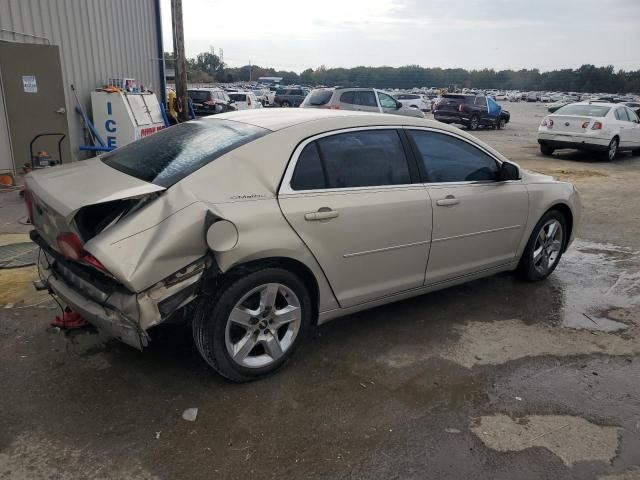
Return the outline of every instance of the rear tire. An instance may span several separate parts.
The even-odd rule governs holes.
[[[555,149],[554,148],[550,146],[545,144],[541,144],[540,146],[540,150],[542,154],[546,156],[550,156],[554,153]]]
[[[542,280],[547,277],[554,271],[558,264],[562,255],[568,232],[566,226],[566,220],[563,214],[556,210],[551,210],[544,215],[535,226],[523,253],[518,268],[518,273],[521,278],[530,282]]]
[[[606,151],[602,153],[602,158],[606,161],[610,161],[608,162],[614,161],[616,156],[618,152],[619,141],[617,137],[614,137],[611,141]]]
[[[477,130],[480,124],[480,121],[478,116],[477,115],[473,115],[471,118],[468,126],[469,130],[473,131]]]
[[[203,359],[221,375],[234,382],[245,382],[255,380],[272,374],[288,360],[303,341],[312,324],[312,302],[308,289],[299,277],[285,269],[269,267],[234,278],[221,286],[215,294],[202,296],[197,307],[192,327],[195,344]]]

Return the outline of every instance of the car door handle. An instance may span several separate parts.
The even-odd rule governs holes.
[[[456,198],[456,197],[452,195],[449,195],[443,199],[436,200],[436,204],[439,206],[451,206],[456,205],[460,203],[460,200]]]
[[[330,219],[335,218],[339,216],[339,212],[331,209],[327,207],[322,207],[316,212],[309,212],[304,215],[305,220],[310,221],[317,221]]]

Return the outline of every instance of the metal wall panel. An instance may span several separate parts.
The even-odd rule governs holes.
[[[68,116],[72,159],[85,158],[77,147],[85,142],[80,116],[75,113],[75,100],[69,84],[74,84],[85,110],[90,114],[90,91],[106,83],[109,77],[133,78],[155,92],[160,100],[161,79],[156,21],[156,0],[0,0],[0,40],[33,43],[48,43],[60,46],[61,60]]]
[[[12,159],[12,153],[10,136],[6,119],[4,100],[2,97],[2,73],[0,68],[0,173],[7,170],[14,171],[14,163]]]

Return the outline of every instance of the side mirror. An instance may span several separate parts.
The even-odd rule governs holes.
[[[401,103],[397,101],[396,102],[396,110],[398,110],[403,107],[402,103]]]
[[[521,178],[519,168],[514,164],[506,161],[501,164],[500,171],[500,181],[518,180]]]

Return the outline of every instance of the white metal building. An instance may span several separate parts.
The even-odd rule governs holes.
[[[76,109],[76,99],[71,87],[73,83],[82,106],[91,119],[90,91],[106,84],[109,78],[135,78],[138,83],[155,92],[160,100],[164,99],[164,69],[159,0],[0,0],[0,171],[20,169],[29,160],[29,144],[34,135],[54,132],[48,137],[40,137],[32,147],[37,150],[45,149],[56,153],[58,139],[67,134],[61,143],[63,162],[85,158],[85,153],[78,150],[79,146],[86,143],[82,120]]]

